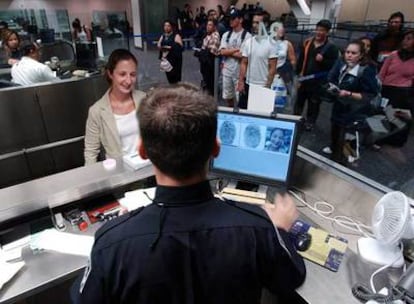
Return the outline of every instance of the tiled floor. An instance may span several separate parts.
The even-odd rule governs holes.
[[[414,137],[412,132],[408,141],[403,148],[393,148],[384,146],[380,151],[374,151],[368,148],[361,148],[361,159],[354,163],[349,165],[350,168],[386,186],[396,189],[400,189],[408,186],[408,183],[413,183],[414,179]],[[154,49],[145,52],[141,50],[133,49],[139,61],[139,85],[141,89],[146,90],[155,84],[167,83],[165,75],[159,69],[158,52]],[[306,132],[301,136],[300,144],[318,153],[322,153],[322,148],[329,144],[330,116],[330,104],[322,104],[321,113],[316,126],[313,132]],[[201,76],[199,70],[199,64],[197,58],[193,56],[193,52],[189,50],[184,52],[183,67],[183,81],[187,81],[199,85],[201,80]]]

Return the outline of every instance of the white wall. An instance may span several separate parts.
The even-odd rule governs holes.
[[[83,24],[90,25],[92,18],[92,11],[96,10],[105,11],[126,11],[128,20],[132,20],[131,7],[131,2],[128,0],[0,0],[0,10],[11,9],[43,9],[47,10],[64,9],[68,11],[70,23],[74,18],[78,17]]]
[[[406,20],[414,21],[414,0],[343,0],[341,9],[339,14],[338,21],[351,21],[362,22],[366,20],[384,20],[388,19],[389,15],[394,12],[399,11],[403,12]]]

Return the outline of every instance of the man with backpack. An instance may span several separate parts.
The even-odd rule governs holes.
[[[243,46],[242,53],[243,57],[241,61],[238,85],[238,92],[240,93],[239,102],[239,107],[243,109],[247,109],[248,100],[249,86],[253,85],[265,87],[270,87],[276,74],[277,58],[277,53],[270,43],[269,37],[266,35],[260,35],[260,26],[263,22],[264,14],[261,12],[255,12],[252,22],[252,32],[254,36],[248,39]]]
[[[334,44],[328,40],[328,34],[331,28],[331,21],[323,19],[318,22],[316,26],[315,36],[310,38],[305,41],[301,50],[296,68],[300,83],[297,94],[297,100],[294,107],[294,115],[302,115],[306,101],[308,102],[305,127],[309,132],[313,129],[319,114],[319,110],[321,101],[321,96],[324,92],[323,86],[326,82],[327,75],[339,56],[338,48]]]
[[[242,58],[242,54],[241,50],[243,41],[251,37],[251,34],[246,31],[243,27],[243,18],[241,12],[234,8],[230,11],[230,22],[231,30],[226,32],[221,39],[220,50],[220,55],[223,56],[223,65],[222,69],[223,81],[223,98],[227,105],[231,107],[234,105],[236,94],[236,88],[239,76],[240,62]]]

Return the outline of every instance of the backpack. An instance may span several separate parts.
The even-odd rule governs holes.
[[[247,30],[243,29],[243,31],[241,35],[241,42],[242,44],[246,36],[247,32]],[[233,32],[232,28],[229,32],[228,30],[228,34],[226,38],[226,43],[229,43],[230,38],[232,33],[233,33]]]
[[[383,112],[383,109],[381,105],[382,103],[382,99],[381,90],[382,86],[380,81],[377,76],[378,93],[369,101],[370,105],[370,110],[372,115],[374,115]],[[364,72],[367,67],[367,65],[364,65],[359,67],[357,75],[357,76],[359,80],[362,76]]]

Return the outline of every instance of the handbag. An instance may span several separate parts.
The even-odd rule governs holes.
[[[164,72],[171,72],[173,68],[173,67],[169,61],[165,58],[161,58],[160,66],[160,70]]]

